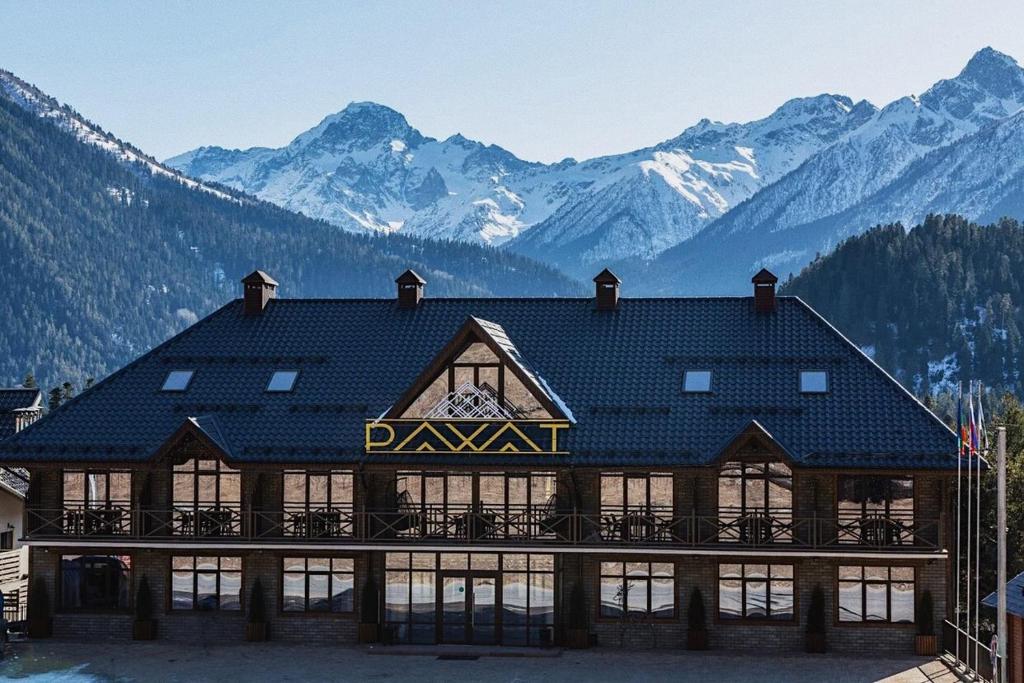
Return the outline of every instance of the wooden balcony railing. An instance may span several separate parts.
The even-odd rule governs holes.
[[[65,508],[57,510],[29,509],[26,514],[26,536],[31,539],[217,539],[229,544],[234,541],[265,542],[330,541],[404,544],[408,543],[495,544],[521,543],[581,546],[711,547],[793,549],[936,550],[944,548],[943,520],[915,518],[909,515],[871,515],[828,517],[796,517],[791,510],[721,510],[718,516],[674,514],[671,508],[642,507],[606,508],[594,513],[559,509],[551,505],[448,505],[407,506],[400,509],[357,511],[348,506],[329,506],[268,511],[247,511],[236,507],[176,508],[165,510],[110,508],[99,510]]]

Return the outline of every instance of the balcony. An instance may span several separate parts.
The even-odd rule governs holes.
[[[536,545],[617,548],[806,550],[825,549],[848,551],[935,551],[943,549],[943,520],[915,518],[909,514],[795,517],[790,509],[751,513],[723,510],[719,516],[675,515],[670,508],[606,508],[597,513],[558,509],[552,505],[493,506],[448,504],[359,512],[349,507],[287,509],[280,511],[246,511],[234,508],[146,510],[119,508],[88,510],[72,507],[55,510],[29,509],[26,514],[28,539],[208,541],[279,544],[302,543],[426,545]]]

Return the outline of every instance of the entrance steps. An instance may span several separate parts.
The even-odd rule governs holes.
[[[548,658],[561,656],[562,652],[561,648],[553,647],[546,648],[475,645],[459,645],[451,644],[429,645],[372,645],[365,647],[368,654],[420,656],[448,659],[473,659],[485,657],[523,657]]]

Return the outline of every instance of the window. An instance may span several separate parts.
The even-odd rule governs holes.
[[[792,473],[789,467],[779,462],[729,462],[724,465],[719,473],[718,488],[718,501],[721,539],[746,543],[762,543],[792,539]]]
[[[61,609],[108,610],[125,609],[129,608],[131,556],[81,555],[66,555],[61,557]]]
[[[622,618],[626,616],[649,616],[655,618],[672,618],[675,614],[674,563],[624,562],[600,562],[600,616],[604,618]]]
[[[794,619],[794,565],[772,564],[720,564],[718,598],[720,619],[747,619],[790,620]]]
[[[282,610],[288,612],[318,612],[349,613],[353,612],[354,600],[354,560],[350,558],[284,558],[283,563],[283,599]]]
[[[273,373],[265,391],[272,392],[289,392],[293,389],[298,373],[296,370],[280,370]]]
[[[131,473],[126,471],[88,470],[64,470],[63,475],[64,532],[74,535],[85,534],[114,534],[131,533]]]
[[[529,419],[550,417],[547,411],[523,382],[491,350],[484,342],[469,343],[438,375],[403,413],[402,418],[437,418],[466,416]]]
[[[801,393],[825,393],[829,392],[828,374],[826,371],[800,371],[800,389]]]
[[[215,459],[192,459],[173,467],[173,497],[175,532],[180,534],[205,536],[236,535],[241,532],[240,472]]]
[[[841,475],[838,479],[838,514],[839,538],[841,542],[887,545],[913,542],[914,502],[914,481],[912,477],[900,477]]]
[[[353,472],[343,470],[294,470],[284,472],[284,499],[285,521],[284,534],[289,535],[320,537],[353,535]]]
[[[915,607],[915,571],[913,567],[859,566],[839,566],[838,571],[838,616],[840,622],[873,622],[910,623],[914,621]]]
[[[602,514],[621,514],[625,511],[645,512],[650,511],[661,511],[671,513],[673,505],[673,475],[669,473],[646,473],[642,474],[620,473],[601,473],[601,500]]]
[[[688,393],[711,392],[711,371],[707,370],[688,370],[684,372],[683,391]]]
[[[162,387],[161,391],[181,392],[187,389],[192,379],[194,372],[191,370],[171,370],[168,374]]]
[[[14,530],[7,530],[0,533],[0,550],[9,550],[14,548]]]
[[[172,593],[171,606],[172,610],[231,611],[241,611],[241,557],[218,557],[174,556],[172,560]]]

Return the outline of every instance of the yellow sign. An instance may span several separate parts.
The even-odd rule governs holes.
[[[569,421],[551,420],[464,420],[452,421],[396,419],[367,421],[365,428],[365,449],[367,453],[418,453],[422,452],[462,454],[512,453],[557,455],[566,453],[558,449],[560,432],[569,427]]]

